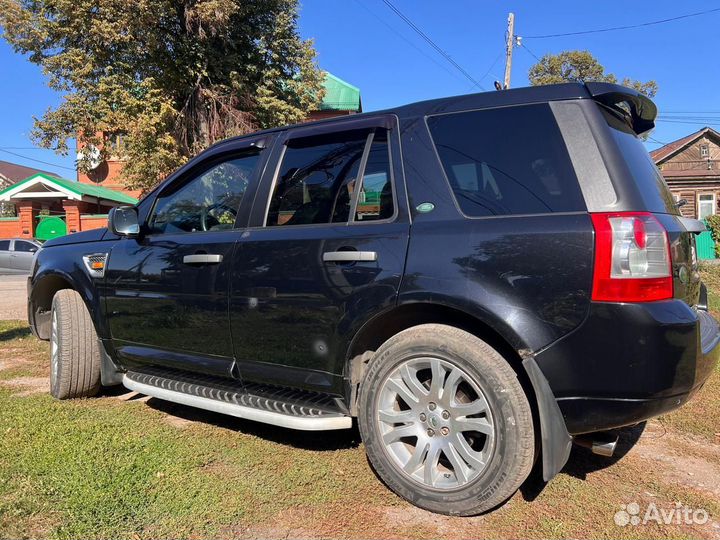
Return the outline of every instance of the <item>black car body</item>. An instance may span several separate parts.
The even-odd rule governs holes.
[[[531,405],[546,479],[551,478],[566,462],[572,437],[636,423],[681,405],[704,383],[718,357],[718,325],[707,311],[706,293],[698,274],[694,235],[699,225],[681,217],[661,177],[636,135],[652,128],[656,111],[651,101],[631,89],[600,83],[549,86],[439,99],[383,111],[267,131],[221,142],[196,157],[140,201],[136,208],[139,231],[121,236],[103,228],[48,241],[37,255],[28,287],[30,324],[38,338],[50,339],[52,299],[58,290],[74,289],[83,299],[103,348],[102,381],[106,384],[130,381],[130,373],[143,373],[142,384],[172,388],[166,380],[181,380],[268,397],[289,393],[282,406],[289,427],[316,429],[350,426],[346,421],[302,427],[292,419],[295,406],[315,406],[337,419],[358,416],[358,395],[369,356],[401,331],[424,324],[441,324],[467,331],[499,351],[517,373]],[[198,203],[175,204],[180,196],[192,202],[193,181],[231,160],[244,171],[242,194],[224,192],[197,214]],[[641,255],[645,281],[623,266],[619,280],[599,274],[603,264],[613,265],[625,238]],[[347,178],[331,200],[318,195],[330,178]],[[94,272],[87,261],[102,260],[103,269]],[[355,193],[360,170],[366,182]],[[613,242],[601,256],[603,238]]]

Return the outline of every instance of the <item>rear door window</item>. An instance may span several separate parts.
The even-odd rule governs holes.
[[[373,137],[366,164],[354,215],[355,221],[372,221],[388,219],[394,215],[394,206],[391,177],[389,148],[388,144],[387,131],[383,130],[377,130]]]
[[[10,241],[8,240],[0,240],[0,251],[9,251],[10,249]]]
[[[463,112],[429,117],[427,121],[438,154],[459,207],[466,216],[475,217],[584,211],[586,207],[568,154],[559,129],[548,104],[531,105]]]
[[[265,226],[283,226],[340,223],[386,219],[393,216],[394,210],[387,131],[382,129],[374,130],[357,130],[289,140],[286,145],[271,197]],[[367,157],[363,166],[363,157],[366,153]]]

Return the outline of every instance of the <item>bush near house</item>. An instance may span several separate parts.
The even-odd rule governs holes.
[[[715,244],[715,251],[717,256],[720,257],[720,215],[715,214],[707,217],[706,220],[708,227],[710,230],[713,240]]]

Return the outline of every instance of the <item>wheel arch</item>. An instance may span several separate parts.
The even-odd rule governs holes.
[[[444,324],[462,329],[486,342],[494,348],[505,358],[516,373],[533,411],[533,421],[537,428],[535,432],[542,459],[543,476],[547,482],[562,469],[569,456],[571,438],[566,429],[564,420],[548,382],[535,362],[533,355],[516,334],[504,335],[490,322],[456,307],[430,302],[412,302],[397,306],[378,315],[363,325],[350,342],[346,359],[345,376],[349,386],[348,390],[349,408],[353,415],[357,414],[358,387],[373,352],[392,336],[408,328],[427,323]]]
[[[96,296],[89,288],[77,282],[71,275],[61,271],[55,270],[39,274],[34,277],[28,300],[28,312],[30,325],[37,337],[44,340],[48,340],[50,336],[50,315],[53,299],[57,292],[64,289],[71,289],[77,291],[88,309],[98,334],[100,329],[96,319],[97,310],[95,305],[97,301]]]
[[[392,336],[408,328],[426,323],[444,324],[462,329],[484,340],[506,357],[516,370],[522,363],[522,355],[525,349],[521,340],[515,335],[504,335],[493,325],[487,321],[456,307],[427,301],[429,302],[409,302],[396,306],[377,315],[368,321],[359,329],[350,342],[346,357],[345,376],[351,378],[358,370],[353,364],[368,351],[374,351]]]

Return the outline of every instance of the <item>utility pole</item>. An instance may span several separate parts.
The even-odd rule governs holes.
[[[504,83],[503,88],[506,89],[510,88],[513,49],[515,36],[514,35],[514,13],[510,12],[508,16],[507,43],[506,41],[506,59],[504,79]]]

